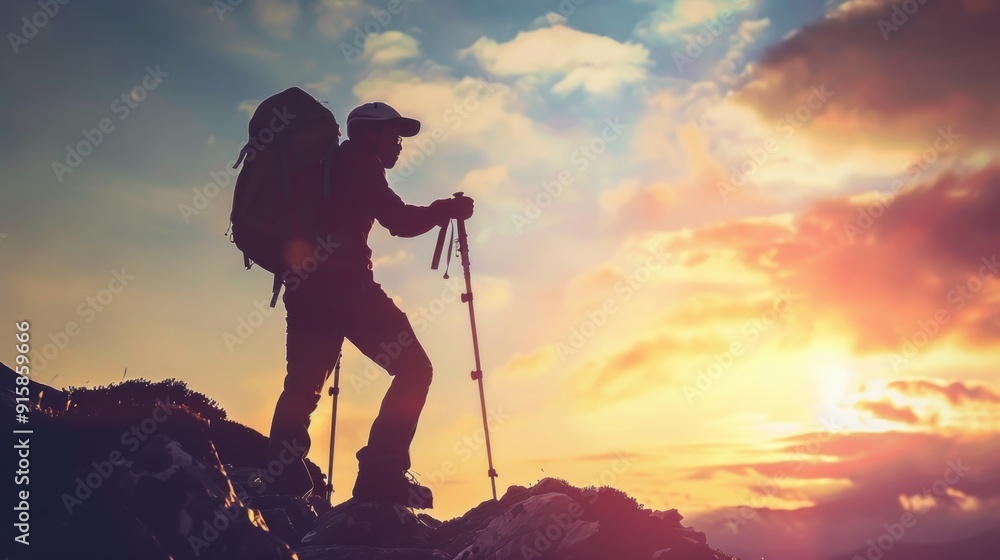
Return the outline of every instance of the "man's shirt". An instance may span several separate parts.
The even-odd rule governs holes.
[[[327,234],[340,245],[334,252],[330,265],[336,267],[372,269],[372,252],[368,244],[368,237],[375,219],[395,237],[416,237],[439,225],[440,216],[428,206],[407,205],[388,185],[383,165],[373,153],[360,149],[348,139],[335,150],[330,172],[330,197],[320,212],[321,234]],[[318,183],[322,189],[322,168],[316,167],[320,175]]]

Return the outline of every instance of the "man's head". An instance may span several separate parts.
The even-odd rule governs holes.
[[[392,168],[396,163],[401,152],[402,138],[415,136],[419,132],[420,124],[417,120],[403,117],[389,105],[379,102],[364,104],[352,110],[347,119],[347,129],[350,140],[365,149],[372,151],[380,160],[385,168]]]

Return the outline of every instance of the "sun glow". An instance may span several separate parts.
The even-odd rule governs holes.
[[[854,373],[845,365],[841,363],[832,363],[824,369],[818,380],[821,406],[825,410],[834,410],[843,406],[851,392],[851,387],[855,380]]]

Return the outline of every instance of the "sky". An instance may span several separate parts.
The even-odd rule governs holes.
[[[406,202],[423,205],[461,190],[477,201],[469,226],[474,293],[499,490],[556,475],[578,485],[613,485],[651,509],[677,509],[718,548],[749,558],[821,558],[869,546],[956,540],[1000,526],[1000,260],[999,74],[990,68],[1000,7],[991,0],[866,0],[600,1],[181,0],[167,3],[67,3],[45,16],[36,2],[5,2],[0,159],[4,172],[0,213],[1,310],[5,322],[31,321],[35,380],[58,387],[107,385],[127,378],[178,379],[217,400],[233,418],[266,434],[285,368],[283,305],[269,310],[270,275],[242,268],[242,256],[225,236],[236,170],[229,170],[246,138],[248,118],[261,99],[295,84],[325,101],[340,121],[360,102],[383,101],[423,124],[387,177]],[[434,516],[452,518],[490,496],[467,308],[454,298],[464,290],[456,261],[447,280],[429,267],[435,235],[394,239],[377,224],[371,234],[376,279],[408,315],[434,365],[434,382],[413,446],[413,469],[436,493]],[[363,443],[390,378],[349,344],[345,343],[334,481],[338,496],[348,497]],[[313,418],[311,458],[326,469],[331,403],[325,396]],[[0,347],[0,361],[14,362],[14,343]],[[910,521],[899,536],[888,531],[902,519]]]

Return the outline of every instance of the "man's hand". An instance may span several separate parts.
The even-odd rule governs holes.
[[[432,203],[431,207],[435,212],[438,217],[438,223],[442,225],[446,224],[449,220],[454,219],[467,220],[473,215],[474,209],[474,200],[463,195],[450,198],[437,200]]]
[[[467,220],[473,215],[474,209],[474,200],[469,197],[462,195],[451,199],[453,204],[452,213],[452,218],[463,220]]]

